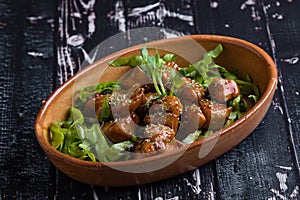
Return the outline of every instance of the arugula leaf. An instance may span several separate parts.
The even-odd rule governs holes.
[[[116,161],[121,159],[122,157],[122,160],[127,160],[130,158],[131,154],[131,153],[127,151],[129,149],[133,147],[134,145],[134,143],[130,141],[126,141],[122,142],[114,144],[109,148],[105,151],[103,152],[103,156],[105,156],[106,160],[109,161]]]
[[[90,97],[96,94],[110,94],[112,93],[114,89],[119,89],[120,87],[118,81],[107,81],[109,82],[100,83],[94,86],[89,86],[85,87],[80,90],[80,94],[79,98],[83,104],[84,103],[85,103],[89,97]]]
[[[214,65],[213,60],[220,55],[220,54],[223,50],[222,44],[218,44],[216,48],[207,52],[207,53],[203,55],[202,59],[197,62],[194,64],[189,65],[189,67],[185,68],[181,68],[179,67],[178,71],[184,76],[195,80],[201,84],[206,87],[210,84],[213,79],[217,77],[220,77],[220,73],[214,69],[217,67]]]
[[[239,86],[242,94],[246,96],[253,95],[257,96],[255,98],[255,99],[259,99],[260,97],[260,93],[258,88],[254,83],[243,81],[238,79],[234,81],[236,81],[236,82]]]
[[[181,87],[182,86],[184,82],[182,78],[178,72],[174,69],[173,68],[171,69],[167,69],[170,71],[170,75],[171,83],[172,83],[171,88],[170,95],[175,95],[173,94],[177,92],[175,92],[175,88],[177,89]]]
[[[74,107],[71,107],[70,112],[70,120],[74,121],[73,122],[73,124],[79,123],[82,124],[84,123],[84,117],[80,110]]]
[[[176,61],[176,56],[173,54],[165,54],[163,57],[163,61],[167,62],[172,61]]]
[[[190,134],[184,139],[181,141],[185,144],[190,144],[196,141],[199,137],[202,132],[202,130],[196,130],[195,132]]]
[[[163,64],[164,63],[160,58],[160,57],[157,50],[156,53],[156,55],[154,56],[149,55],[148,51],[145,45],[141,50],[141,54],[144,61],[144,62],[145,63],[140,66],[152,80],[156,91],[158,94],[158,96],[165,95],[166,95],[166,91],[162,82],[162,78]]]
[[[111,112],[111,108],[109,103],[109,99],[106,97],[104,100],[102,107],[102,110],[100,116],[99,122],[101,123],[108,120],[110,118]]]
[[[129,64],[133,58],[135,56],[131,56],[131,57],[120,58],[109,63],[111,66],[122,66],[129,65]]]
[[[65,133],[67,129],[59,127],[61,126],[61,122],[60,121],[56,121],[50,125],[50,132],[52,133],[51,144],[54,148],[59,150],[60,151],[62,150],[64,142],[64,133]]]

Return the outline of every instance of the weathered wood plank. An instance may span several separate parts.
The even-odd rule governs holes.
[[[146,1],[141,2],[131,1],[126,1],[125,3],[127,10],[127,25],[128,29],[136,28],[141,27],[147,27],[152,26],[165,28],[169,29],[174,30],[182,34],[191,34],[195,32],[192,6],[190,0],[184,0],[162,1]],[[172,32],[166,31],[165,36],[168,37],[168,33],[172,35]]]
[[[253,133],[246,140],[226,154],[219,158],[216,162],[217,177],[220,191],[219,195],[221,199],[263,199],[275,197],[276,190],[285,197],[288,198],[291,191],[296,187],[297,177],[295,170],[294,158],[290,154],[290,150],[289,134],[286,130],[286,118],[280,112],[278,107],[282,102],[278,99],[282,98],[281,93],[276,92],[272,105],[263,121]],[[196,22],[198,18],[197,29],[199,32],[234,36],[245,39],[258,45],[273,55],[273,43],[269,40],[275,32],[269,32],[265,25],[267,20],[264,14],[262,5],[258,2],[254,1],[239,1],[234,4],[230,1],[214,2],[203,4],[195,1],[196,4],[194,9],[203,11],[196,12]],[[281,176],[286,177],[288,189],[284,189],[280,190],[279,185],[282,181]]]
[[[0,170],[1,199],[47,199],[50,185],[49,163],[44,154],[38,145],[33,130],[33,126],[36,114],[43,101],[53,89],[53,72],[52,68],[53,64],[53,32],[52,28],[53,22],[53,7],[44,1],[31,1],[6,2],[1,2],[1,20],[0,29],[1,33],[0,46],[1,67],[0,69],[1,87],[0,104],[1,116],[0,125],[1,129],[0,150],[1,154],[0,158],[1,172]],[[24,9],[20,13],[20,8]]]
[[[300,6],[300,1],[281,1],[275,2],[267,0],[263,0],[264,13],[268,20],[266,25],[269,29],[271,34],[270,41],[274,42],[273,49],[273,56],[275,57],[280,75],[279,80],[279,90],[281,94],[282,108],[283,114],[286,119],[286,124],[287,130],[290,134],[290,141],[291,145],[294,145],[295,149],[291,149],[292,153],[296,153],[295,160],[298,161],[298,169],[300,162],[300,137],[297,133],[300,129],[300,123],[299,119],[300,115],[299,105],[300,63],[300,51],[299,47],[300,43],[300,16],[297,11]]]

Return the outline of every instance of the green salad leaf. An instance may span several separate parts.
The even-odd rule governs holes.
[[[89,86],[85,87],[80,90],[80,94],[79,98],[84,104],[87,100],[87,99],[96,94],[110,94],[112,93],[114,89],[119,89],[120,87],[118,83],[118,81],[107,81],[109,82],[100,83],[94,86]]]

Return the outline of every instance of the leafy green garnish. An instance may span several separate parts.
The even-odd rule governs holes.
[[[181,68],[177,69],[183,76],[188,77],[194,80],[195,80],[201,84],[206,87],[210,84],[213,79],[217,77],[220,77],[220,74],[216,69],[218,66],[213,63],[213,60],[218,57],[223,50],[223,48],[221,44],[219,44],[216,48],[207,52],[207,53],[203,55],[203,58],[194,64],[189,65],[189,67]]]
[[[110,94],[112,93],[114,89],[119,89],[118,81],[109,81],[107,82],[101,83],[94,86],[89,86],[85,87],[80,90],[80,94],[79,98],[83,103],[87,101],[87,99],[96,94]]]
[[[111,112],[111,108],[109,102],[109,100],[106,96],[105,98],[102,106],[102,110],[100,116],[99,122],[101,123],[108,120],[110,118]]]
[[[129,141],[113,144],[111,147],[108,143],[105,136],[100,127],[99,124],[93,124],[90,128],[85,125],[83,116],[81,112],[76,108],[72,107],[70,110],[70,116],[68,120],[73,122],[66,129],[64,126],[66,122],[57,121],[53,122],[50,126],[51,138],[50,142],[53,147],[58,150],[73,157],[83,160],[89,160],[95,162],[98,160],[102,162],[115,161],[124,156],[124,160],[129,158],[129,154],[125,152],[125,151],[133,146],[133,142]]]

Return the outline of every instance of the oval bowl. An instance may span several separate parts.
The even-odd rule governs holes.
[[[140,159],[109,163],[84,161],[69,156],[58,151],[51,146],[49,142],[49,127],[51,122],[58,119],[64,120],[72,104],[72,99],[74,91],[84,85],[94,84],[89,82],[92,77],[96,78],[102,72],[101,81],[117,79],[129,69],[125,67],[121,68],[114,68],[110,67],[103,71],[107,63],[120,57],[120,56],[137,54],[143,45],[139,45],[122,50],[105,57],[86,67],[68,80],[54,91],[43,104],[37,115],[34,127],[37,139],[41,147],[55,166],[64,173],[74,179],[83,183],[101,186],[125,186],[149,183],[169,178],[186,172],[194,169],[216,158],[232,148],[248,136],[258,125],[266,114],[272,100],[277,84],[277,70],[275,64],[268,54],[256,45],[240,39],[225,36],[207,35],[193,35],[169,39],[156,41],[146,44],[149,46],[157,46],[162,47],[179,46],[182,51],[186,51],[192,54],[194,52],[188,44],[191,40],[201,45],[207,50],[214,49],[220,42],[224,48],[222,53],[215,62],[229,69],[237,69],[250,75],[254,82],[259,87],[261,94],[260,100],[241,118],[229,126],[211,135],[205,139],[197,141],[186,148],[164,153],[158,155]],[[128,172],[119,168],[129,169],[133,166],[140,168],[149,165],[155,165],[163,162],[168,163],[163,167],[141,172]],[[179,59],[179,64],[186,62]]]

